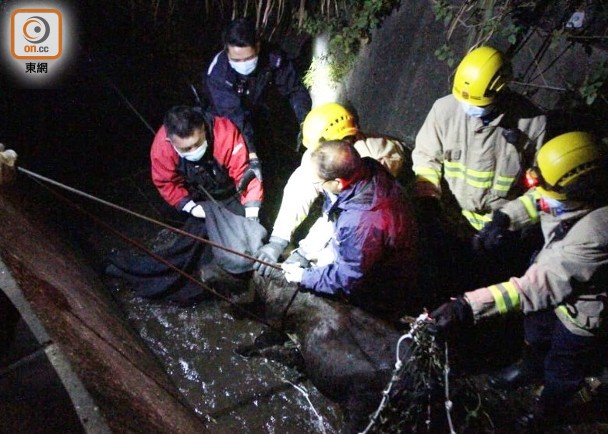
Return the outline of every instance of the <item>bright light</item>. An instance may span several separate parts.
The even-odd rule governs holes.
[[[330,79],[330,66],[327,60],[328,46],[329,36],[326,34],[315,36],[313,44],[313,57],[311,65],[312,85],[310,91],[313,107],[329,102],[333,102],[338,101],[343,87],[340,83],[336,83]]]

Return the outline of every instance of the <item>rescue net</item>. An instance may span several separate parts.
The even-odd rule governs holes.
[[[494,432],[495,428],[491,418],[484,407],[485,401],[482,397],[482,392],[477,384],[468,377],[451,377],[447,343],[438,342],[427,330],[430,321],[426,315],[422,315],[412,322],[410,332],[400,338],[400,343],[407,339],[410,346],[404,345],[404,349],[397,348],[397,362],[391,379],[384,391],[382,401],[377,410],[370,418],[370,423],[363,433],[440,432]]]

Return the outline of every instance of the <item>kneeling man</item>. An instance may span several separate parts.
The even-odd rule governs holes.
[[[415,289],[417,268],[415,251],[416,229],[408,201],[400,185],[381,164],[370,158],[361,158],[356,150],[347,140],[326,141],[312,153],[311,166],[316,183],[326,195],[322,213],[331,224],[333,232],[327,244],[321,248],[321,252],[313,253],[308,249],[303,256],[296,251],[282,264],[286,279],[291,282],[298,282],[301,287],[314,293],[345,300],[369,312],[389,321],[395,321],[405,313]],[[300,246],[315,244],[303,241]],[[312,260],[312,266],[308,266],[308,260]],[[309,236],[313,235],[314,225]]]

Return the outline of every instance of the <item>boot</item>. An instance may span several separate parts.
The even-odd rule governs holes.
[[[495,388],[510,391],[525,385],[542,379],[543,375],[543,364],[545,353],[526,344],[524,348],[522,359],[507,367],[488,377],[488,384]]]

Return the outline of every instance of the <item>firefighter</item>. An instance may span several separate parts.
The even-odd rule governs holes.
[[[607,149],[588,133],[576,131],[560,135],[549,141],[539,150],[534,167],[530,169],[530,176],[538,181],[538,186],[526,193],[527,200],[533,200],[539,213],[545,243],[523,276],[468,292],[436,309],[431,315],[435,322],[432,332],[449,336],[459,326],[475,325],[490,317],[523,310],[526,347],[523,361],[508,368],[494,379],[494,384],[504,387],[514,387],[536,379],[544,380],[544,388],[534,418],[539,424],[550,423],[552,418],[559,418],[562,410],[578,393],[585,395],[585,377],[594,366],[602,345],[608,299],[608,190]],[[529,217],[527,225],[534,220]]]
[[[466,244],[455,249],[460,252],[469,247],[471,238],[476,239],[475,247],[493,250],[502,242],[506,245],[508,230],[518,226],[521,218],[538,220],[538,214],[531,202],[521,196],[526,190],[523,182],[525,171],[531,164],[545,137],[546,117],[525,98],[509,90],[507,86],[511,78],[510,66],[503,54],[495,48],[483,46],[472,51],[463,58],[456,71],[451,94],[436,100],[417,136],[412,154],[413,167],[416,177],[414,189],[419,219],[425,225],[421,228],[432,238],[446,239],[451,234],[459,234],[458,240],[466,240]],[[462,220],[463,224],[448,224],[442,204],[442,181],[446,184],[458,208],[467,223],[457,215],[449,221],[454,222]],[[506,214],[500,209],[514,199],[512,214]],[[498,258],[505,257],[502,251]],[[514,261],[505,259],[506,264]],[[464,262],[476,262],[470,259]]]
[[[261,44],[254,23],[247,19],[242,18],[231,21],[223,33],[224,49],[214,57],[203,79],[211,101],[211,107],[216,115],[229,118],[243,134],[249,152],[250,164],[245,178],[249,180],[256,176],[261,182],[262,178],[261,164],[258,156],[258,128],[261,124],[261,119],[270,87],[274,85],[280,94],[288,98],[298,123],[301,124],[311,107],[311,98],[299,77],[291,61],[280,51],[268,49]]]
[[[343,106],[333,101],[316,107],[307,115],[302,127],[302,145],[306,148],[300,165],[291,175],[284,189],[282,202],[268,243],[257,252],[258,258],[267,262],[277,262],[288,245],[294,231],[306,218],[314,201],[321,194],[321,188],[316,184],[310,168],[310,156],[323,140],[338,140],[345,139],[351,142],[361,157],[370,157],[379,161],[393,176],[397,176],[401,170],[405,157],[404,145],[395,139],[379,136],[368,136],[359,129],[352,114]],[[326,245],[333,233],[332,225],[322,217],[312,226],[304,246],[301,245],[295,253],[309,260]],[[272,268],[256,262],[254,266],[259,273],[265,276],[272,272]],[[312,236],[315,232],[318,236]]]

